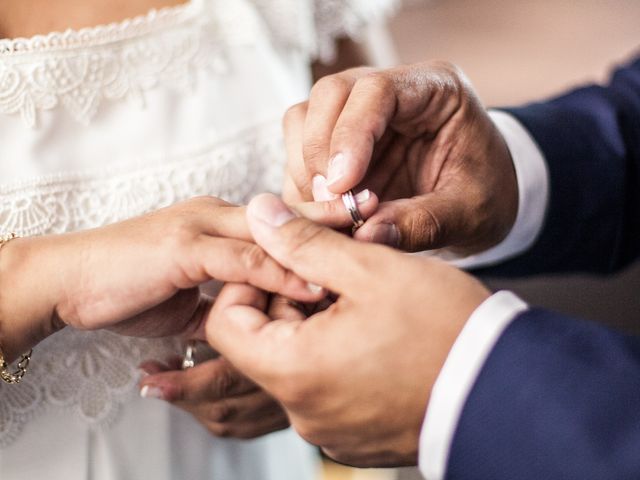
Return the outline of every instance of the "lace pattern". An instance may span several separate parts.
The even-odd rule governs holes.
[[[301,49],[312,59],[318,59],[325,63],[330,63],[336,58],[336,40],[340,38],[357,38],[364,27],[371,23],[387,18],[397,9],[401,2],[400,0],[250,0],[258,9],[265,20],[274,39],[281,47]]]
[[[151,12],[144,16],[114,24],[23,39],[0,40],[0,114],[19,114],[27,126],[35,127],[39,112],[61,107],[82,124],[88,124],[105,101],[129,100],[140,106],[144,105],[145,92],[161,86],[186,93],[194,85],[197,71],[204,68],[220,74],[227,73],[227,54],[231,45],[249,44],[256,41],[259,29],[243,4],[234,2],[224,8],[217,6],[222,2],[210,0],[206,5],[196,0],[184,5]]]
[[[279,119],[238,134],[224,142],[212,141],[198,150],[180,155],[168,162],[140,161],[137,167],[117,167],[74,174],[62,174],[0,187],[0,223],[3,231],[14,231],[21,235],[36,235],[92,228],[140,214],[198,195],[215,195],[236,203],[246,203],[253,194],[260,191],[278,191],[282,180],[283,158]],[[0,384],[0,447],[9,445],[18,435],[29,419],[50,407],[63,407],[72,410],[91,425],[107,425],[116,418],[120,406],[135,393],[135,385],[138,380],[136,366],[145,359],[154,358],[162,359],[179,350],[175,340],[125,338],[108,332],[83,332],[66,329],[49,338],[37,347],[29,373],[20,385],[11,388]]]

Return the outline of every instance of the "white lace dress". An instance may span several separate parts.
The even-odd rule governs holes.
[[[86,229],[125,219],[197,195],[210,194],[241,204],[260,191],[279,191],[284,157],[279,122],[286,107],[305,98],[309,87],[309,63],[314,56],[331,58],[335,36],[354,33],[368,21],[387,13],[393,0],[194,0],[184,5],[156,11],[117,24],[15,40],[0,40],[0,234],[11,232],[26,236]],[[75,480],[180,479],[302,480],[314,478],[313,452],[289,430],[249,442],[214,439],[188,415],[161,402],[137,397],[137,365],[144,359],[162,359],[181,348],[175,341],[129,339],[105,332],[81,333],[67,328],[36,347],[29,373],[18,387],[0,384],[0,479]]]

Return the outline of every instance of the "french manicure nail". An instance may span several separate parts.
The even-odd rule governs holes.
[[[322,292],[323,292],[324,288],[319,285],[309,282],[307,285],[308,290],[313,294],[318,294]]]
[[[370,190],[366,189],[362,191],[355,195],[355,199],[358,205],[361,205],[365,203],[371,198],[371,194]]]
[[[140,396],[143,398],[158,399],[162,399],[164,398],[162,390],[159,388],[154,386],[144,385],[140,391]]]
[[[340,152],[334,155],[329,164],[327,175],[327,185],[329,186],[339,181],[344,175],[347,169],[347,158],[345,154]]]
[[[400,236],[399,231],[395,225],[391,224],[381,224],[374,227],[371,236],[371,241],[375,243],[387,245],[393,247],[399,246]]]
[[[338,197],[338,195],[334,194],[328,190],[327,185],[327,180],[324,176],[320,175],[316,175],[312,181],[312,190],[313,196],[315,201],[329,201],[334,199]]]
[[[150,375],[148,372],[141,368],[138,368],[137,370],[138,374],[138,378],[141,380],[149,376]]]
[[[251,212],[256,218],[273,227],[279,227],[296,217],[296,214],[283,203],[279,198],[269,195],[250,205]]]

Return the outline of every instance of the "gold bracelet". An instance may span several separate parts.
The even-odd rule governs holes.
[[[19,384],[27,371],[28,366],[31,359],[32,350],[21,356],[20,360],[16,364],[17,368],[15,372],[8,372],[8,365],[5,360],[1,346],[0,349],[0,379],[8,384]],[[7,234],[9,235],[0,236],[0,249],[10,241],[19,237],[14,233]]]
[[[2,350],[0,348],[0,378],[7,384],[19,384],[25,375],[30,361],[31,360],[32,350],[21,356],[21,357],[16,366],[17,367],[15,372],[8,372],[8,365],[5,360]]]

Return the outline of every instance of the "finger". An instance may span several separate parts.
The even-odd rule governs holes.
[[[415,252],[455,245],[458,241],[463,241],[469,229],[469,216],[465,213],[463,205],[455,196],[439,192],[435,192],[413,198],[381,203],[378,211],[353,235],[358,240],[385,244],[409,252]]]
[[[341,229],[353,226],[353,220],[346,208],[341,197],[334,200],[326,201],[307,202],[295,205],[292,208],[302,216],[314,222],[336,229]],[[378,197],[367,188],[354,196],[359,211],[364,220],[368,218],[376,211],[378,205]]]
[[[296,328],[303,322],[288,320],[271,320],[264,312],[267,306],[267,299],[264,293],[252,286],[240,284],[227,284],[220,293],[206,325],[207,338],[210,344],[214,348],[230,362],[250,378],[262,385],[268,373],[278,370],[288,363],[284,352],[290,345],[283,348],[283,344],[292,341]]]
[[[386,73],[373,73],[357,79],[332,132],[330,151],[331,161],[328,172],[328,188],[331,192],[338,193],[352,189],[362,181],[368,169],[372,159],[376,142],[381,140],[396,111],[396,96],[393,82]]]
[[[187,370],[161,372],[148,376],[141,381],[141,396],[148,398],[158,398],[176,404],[207,402],[213,402],[257,389],[256,385],[238,371],[224,359],[209,360]]]
[[[308,102],[304,102],[289,108],[285,114],[283,120],[283,128],[287,158],[287,164],[285,180],[285,184],[283,188],[283,198],[289,203],[295,203],[313,200],[311,185],[309,182],[303,155],[303,144],[304,126],[308,108]]]
[[[388,254],[382,249],[356,242],[332,230],[305,219],[299,218],[279,199],[273,195],[263,194],[252,200],[247,209],[249,225],[255,240],[277,261],[304,279],[347,297],[366,294],[366,287],[372,275],[380,274],[384,265],[384,256]]]
[[[332,134],[338,118],[348,99],[354,84],[358,78],[373,70],[369,68],[357,68],[321,78],[312,88],[305,118],[303,138],[303,154],[306,172],[306,184],[308,189],[316,175],[320,174],[326,177],[329,170],[329,158]]]
[[[169,366],[157,361],[152,360],[146,361],[139,365],[138,369],[143,372],[144,378],[150,375],[154,375],[160,373],[170,370]]]
[[[236,424],[245,422],[258,421],[264,416],[271,414],[281,408],[275,400],[265,392],[257,387],[253,390],[243,394],[215,401],[205,401],[194,403],[186,403],[176,402],[175,405],[194,415],[202,422]]]
[[[265,412],[261,418],[255,420],[234,422],[218,423],[205,423],[209,431],[213,434],[219,437],[229,438],[250,439],[259,437],[274,432],[288,428],[290,424],[286,415],[278,407],[273,407],[273,411]]]
[[[376,143],[383,139],[385,133],[392,129],[411,139],[424,135],[434,136],[468,98],[469,90],[465,77],[456,67],[445,62],[436,62],[429,64],[420,64],[399,67],[381,72],[371,72],[357,80],[332,133],[330,154],[336,166],[330,175],[329,190],[338,193],[352,188],[362,181],[373,156]]]
[[[303,321],[307,316],[305,313],[305,305],[299,303],[280,295],[276,295],[271,301],[269,306],[268,313],[269,317],[273,319],[280,319],[298,321]]]
[[[192,242],[190,259],[183,267],[185,278],[178,282],[178,288],[187,288],[211,279],[227,282],[248,283],[268,291],[281,293],[301,301],[315,301],[321,299],[324,293],[281,266],[260,247],[253,243],[240,240],[207,236],[203,236]]]

